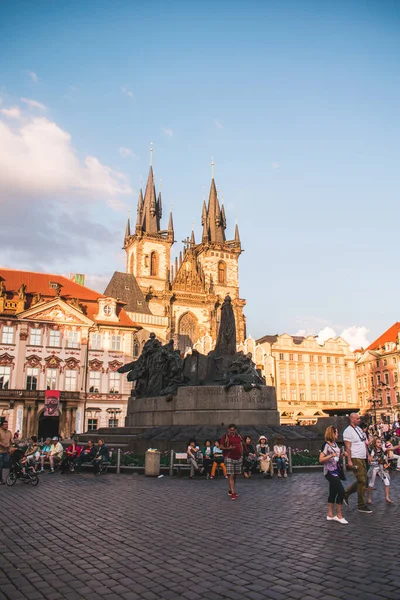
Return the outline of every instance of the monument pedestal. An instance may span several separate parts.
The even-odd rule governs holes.
[[[129,398],[126,422],[126,427],[142,427],[146,428],[157,427],[184,426],[226,426],[230,423],[235,423],[238,427],[250,425],[265,426],[278,426],[280,422],[279,413],[277,409],[276,391],[274,387],[268,386],[262,386],[247,392],[239,384],[227,390],[222,386],[191,386],[178,388],[177,394],[171,401],[167,401],[166,397]]]

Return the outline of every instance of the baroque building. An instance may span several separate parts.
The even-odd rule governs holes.
[[[400,323],[396,322],[365,350],[356,350],[357,361],[356,368],[358,402],[364,412],[369,415],[371,420],[375,420],[392,422],[399,419],[400,401],[399,371],[400,365]]]
[[[145,193],[139,192],[136,223],[133,229],[128,218],[123,245],[126,255],[126,273],[115,272],[105,291],[106,295],[121,299],[126,303],[125,308],[131,319],[143,327],[145,331],[154,331],[161,340],[173,339],[177,348],[184,352],[204,336],[210,337],[210,349],[215,344],[219,326],[221,306],[226,295],[230,294],[235,315],[238,341],[245,341],[246,327],[243,311],[246,301],[240,298],[238,261],[242,250],[237,224],[233,239],[227,241],[225,232],[227,225],[224,206],[219,202],[215,181],[212,177],[208,203],[204,202],[201,213],[202,233],[201,241],[196,242],[194,231],[186,239],[178,258],[171,265],[171,248],[175,241],[172,211],[169,215],[168,228],[162,230],[162,196],[156,193],[153,170],[150,166]]]
[[[8,418],[11,431],[19,430],[24,437],[37,434],[39,438],[60,434],[66,438],[76,431],[95,430],[99,427],[123,425],[131,386],[116,370],[130,359],[139,347],[139,339],[136,335],[140,328],[128,317],[121,302],[96,292],[60,275],[0,269],[0,419]],[[46,392],[59,391],[58,416],[46,416],[45,405]]]

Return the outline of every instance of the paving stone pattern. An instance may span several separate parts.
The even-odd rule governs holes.
[[[117,600],[150,600],[186,598],[190,600],[278,600],[353,599],[372,600],[400,598],[400,569],[397,548],[400,499],[400,476],[393,477],[392,496],[398,503],[390,507],[384,503],[381,482],[376,483],[374,515],[357,513],[355,495],[351,506],[343,510],[350,523],[346,526],[326,521],[327,484],[321,473],[298,473],[285,480],[240,479],[237,486],[240,497],[234,502],[228,498],[226,481],[166,477],[153,479],[142,476],[107,474],[96,479],[90,472],[79,476],[43,475],[37,488],[17,482],[13,488],[0,487],[0,502],[3,526],[0,535],[0,600]]]

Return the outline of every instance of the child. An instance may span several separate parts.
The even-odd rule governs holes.
[[[385,487],[385,499],[387,503],[391,504],[392,502],[389,497],[390,483],[390,478],[387,470],[389,466],[387,455],[383,449],[382,440],[379,438],[375,438],[371,445],[371,461],[370,468],[368,472],[368,477],[367,500],[368,504],[372,504],[371,494],[374,487],[375,481],[377,474],[382,480]]]

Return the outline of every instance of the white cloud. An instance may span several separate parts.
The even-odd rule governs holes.
[[[71,142],[71,136],[56,123],[44,117],[35,117],[24,113],[22,121],[13,127],[0,118],[0,200],[11,203],[13,197],[27,198],[38,197],[42,199],[50,198],[54,201],[59,197],[68,197],[69,200],[82,195],[93,200],[106,200],[111,206],[119,196],[130,194],[132,190],[125,175],[101,163],[99,159],[93,156],[86,156],[83,160],[79,159]]]
[[[275,170],[280,168],[280,163],[276,162],[273,162],[272,165],[271,165],[274,170],[275,168]]]
[[[122,86],[121,89],[122,93],[131,99],[134,99],[134,96],[133,92],[126,87],[124,86]]]
[[[46,106],[43,104],[37,101],[31,99],[23,98],[22,96],[21,101],[24,103],[33,108],[37,108],[42,110],[46,110]]]
[[[223,129],[223,126],[221,122],[217,119],[215,119],[214,122],[215,127],[219,129]]]
[[[172,129],[165,127],[162,128],[162,129],[165,134],[166,135],[170,137],[174,136],[173,135],[173,133]]]
[[[367,348],[370,344],[367,338],[367,336],[369,329],[364,326],[350,326],[342,331],[340,335],[353,349]]]
[[[29,71],[29,75],[31,79],[34,83],[38,83],[39,79],[38,75],[34,72],[33,71]]]
[[[88,274],[85,279],[85,285],[90,288],[102,294],[107,286],[111,278],[109,275],[92,274]]]
[[[8,109],[6,108],[0,110],[0,114],[1,113],[7,117],[13,119],[20,119],[21,117],[21,112],[19,108],[20,107],[15,106]]]
[[[337,337],[336,333],[332,327],[328,326],[327,326],[322,329],[321,329],[316,337],[317,341],[320,345],[322,345],[329,339],[333,338],[333,339]]]
[[[129,157],[133,157],[134,155],[133,151],[129,148],[125,147],[120,147],[119,150],[121,157],[125,158]]]

